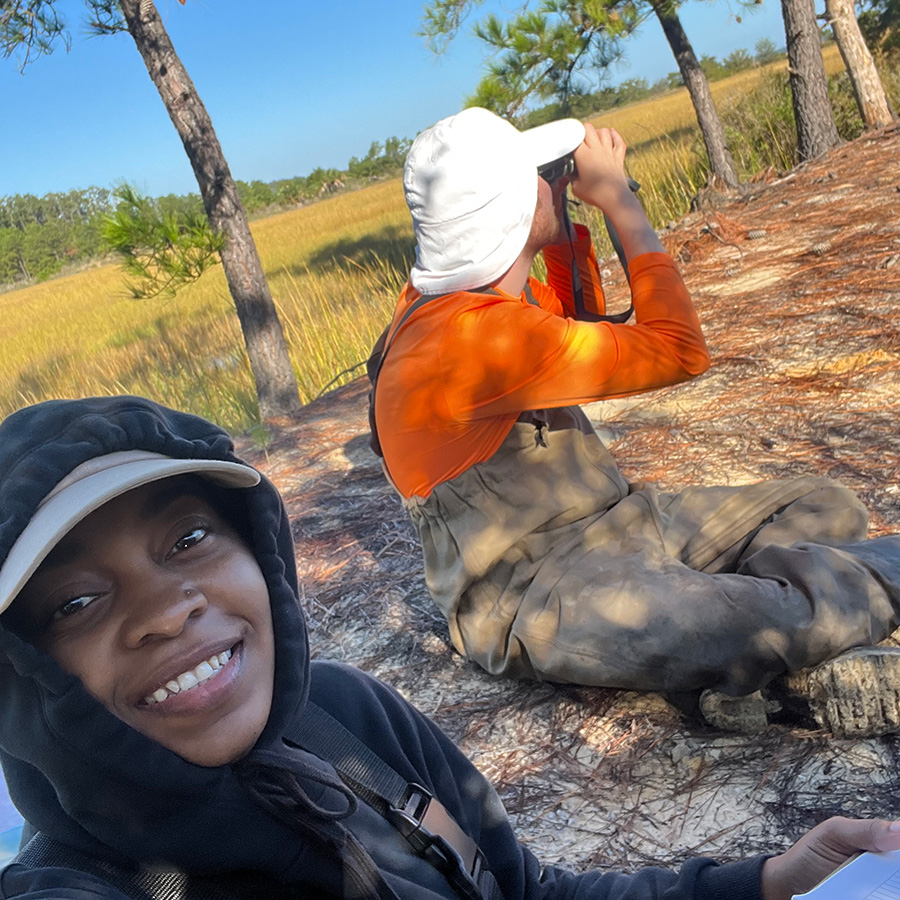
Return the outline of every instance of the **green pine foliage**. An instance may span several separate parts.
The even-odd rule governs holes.
[[[0,4],[0,53],[5,59],[14,56],[21,71],[38,56],[51,53],[57,41],[63,41],[67,49],[71,43],[65,20],[48,0],[7,0]]]
[[[877,52],[888,53],[900,51],[900,0],[866,0],[863,4],[864,8],[858,15],[859,24],[869,47]]]
[[[224,235],[213,230],[202,210],[179,214],[165,210],[160,202],[143,196],[130,186],[124,185],[117,192],[118,204],[114,212],[104,216],[101,230],[104,242],[121,256],[124,269],[133,278],[127,285],[133,297],[143,298],[175,294],[179,288],[196,280],[217,261],[217,257],[224,244]]]
[[[643,14],[638,4],[630,0],[541,0],[534,9],[528,9],[527,4],[505,22],[492,13],[477,23],[473,30],[495,56],[487,65],[487,72],[466,104],[483,106],[505,117],[522,120],[532,100],[554,101],[562,115],[578,115],[595,86],[604,87],[608,67],[622,56],[621,42],[642,22]],[[454,4],[454,0],[437,0],[425,9],[426,36],[433,41],[438,37],[428,29],[440,21],[440,7]]]

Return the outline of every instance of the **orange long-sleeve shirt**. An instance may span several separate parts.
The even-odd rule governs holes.
[[[434,487],[493,455],[523,410],[564,406],[641,392],[683,381],[706,370],[710,361],[695,309],[672,259],[664,253],[646,253],[629,263],[636,324],[575,321],[570,272],[572,252],[566,244],[545,248],[548,284],[530,278],[529,287],[535,301],[502,293],[454,292],[429,301],[410,316],[394,336],[378,378],[375,412],[379,438],[389,473],[403,496],[427,496]],[[582,277],[586,310],[603,313],[604,302],[598,267],[587,230],[579,225],[574,252]],[[421,296],[408,284],[400,297],[392,322],[392,333],[405,310]]]

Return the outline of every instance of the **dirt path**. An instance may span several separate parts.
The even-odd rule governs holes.
[[[293,521],[302,587],[316,655],[350,661],[390,682],[448,731],[497,785],[523,837],[546,863],[627,868],[707,853],[725,859],[775,849],[830,813],[900,816],[900,739],[838,740],[814,730],[777,726],[756,737],[726,735],[686,720],[659,696],[510,682],[491,678],[450,650],[446,625],[424,589],[417,541],[367,445],[366,386],[358,381],[309,406],[295,419],[280,423],[267,450],[241,448],[284,492]],[[832,476],[859,492],[872,510],[872,535],[900,529],[900,318],[900,126],[855,141],[713,213],[695,213],[664,234],[697,300],[714,361],[709,373],[689,384],[626,401],[600,402],[587,408],[627,475],[675,489],[694,483],[737,483],[809,472]],[[627,305],[618,265],[609,262],[611,307]]]

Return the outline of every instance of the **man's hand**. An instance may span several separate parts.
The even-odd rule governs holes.
[[[585,141],[573,152],[578,174],[572,183],[573,194],[578,198],[608,213],[629,191],[624,166],[624,161],[627,148],[625,142],[615,129],[609,128],[596,129],[593,125],[585,123]]]
[[[598,129],[585,123],[585,139],[574,152],[578,176],[571,183],[573,194],[579,199],[598,208],[607,215],[618,233],[627,259],[631,260],[645,252],[665,252],[638,199],[630,189],[624,167],[627,145],[615,129],[607,128]]]
[[[811,830],[787,851],[766,861],[762,870],[762,900],[789,900],[795,894],[807,892],[858,851],[880,851],[900,849],[900,822],[890,822],[879,820],[856,820],[840,817],[827,820]]]

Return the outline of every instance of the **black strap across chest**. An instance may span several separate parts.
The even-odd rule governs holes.
[[[111,863],[85,854],[38,831],[12,861],[33,868],[54,868],[73,869],[97,877],[129,900],[294,900],[297,895],[296,885],[283,885],[259,874],[230,872],[226,874],[200,876],[179,870]]]
[[[353,792],[390,822],[408,842],[412,850],[442,873],[461,900],[502,900],[500,889],[475,841],[465,833],[444,807],[424,786],[408,782],[322,708],[310,703],[284,739],[331,763],[341,778]],[[279,885],[270,878],[251,873],[230,873],[220,876],[194,876],[181,871],[115,864],[90,857],[38,831],[14,860],[31,868],[56,867],[75,869],[99,877],[131,900],[286,900],[296,896],[296,886]],[[375,877],[374,863],[369,859],[356,861],[370,867]]]
[[[330,762],[349,788],[390,822],[407,840],[413,851],[441,871],[458,894],[467,900],[501,900],[502,895],[481,851],[473,839],[465,833],[439,800],[422,785],[408,782],[360,740],[320,707],[310,703],[294,727],[284,736],[287,740]]]

